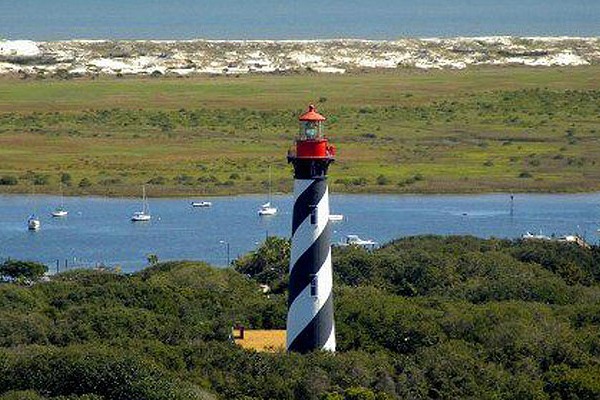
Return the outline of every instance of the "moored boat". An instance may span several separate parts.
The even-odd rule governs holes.
[[[142,210],[140,211],[134,212],[134,213],[131,218],[132,223],[133,222],[143,222],[150,221],[151,219],[151,215],[149,209],[149,207],[146,196],[145,186],[143,186],[143,187]]]
[[[41,227],[41,221],[33,214],[31,215],[30,215],[27,221],[28,230],[35,231],[39,230]]]
[[[340,214],[330,214],[329,216],[329,220],[334,222],[343,221],[344,217],[344,215]]]
[[[206,201],[192,201],[191,204],[191,206],[196,208],[201,207],[210,207],[212,206],[212,202]]]

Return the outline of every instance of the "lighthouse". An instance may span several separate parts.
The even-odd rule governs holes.
[[[292,224],[292,233],[287,324],[287,350],[304,353],[316,350],[335,351],[335,334],[332,291],[331,240],[329,216],[329,201],[327,181],[328,166],[334,161],[335,150],[325,138],[322,125],[326,118],[317,112],[314,106],[310,105],[308,111],[299,117],[300,129],[294,149],[288,152],[288,162],[294,166],[294,202]]]

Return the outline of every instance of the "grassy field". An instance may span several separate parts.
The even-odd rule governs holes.
[[[537,68],[515,67],[471,69],[464,71],[426,71],[406,70],[348,75],[261,75],[232,77],[150,78],[91,78],[72,80],[22,80],[0,77],[0,193],[57,192],[62,179],[66,194],[139,195],[140,185],[147,183],[150,196],[254,193],[267,191],[268,165],[272,165],[274,190],[291,190],[291,171],[284,158],[297,129],[297,116],[312,101],[329,118],[326,131],[338,150],[338,160],[329,172],[334,192],[428,193],[510,191],[587,191],[600,189],[600,87],[600,66],[570,68]]]

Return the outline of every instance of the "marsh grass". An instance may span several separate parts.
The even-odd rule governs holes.
[[[152,196],[254,193],[267,191],[268,165],[272,165],[274,191],[291,191],[291,171],[284,158],[297,130],[297,117],[307,103],[316,102],[320,111],[328,116],[327,133],[338,148],[338,160],[330,171],[332,185],[337,192],[364,193],[522,191],[583,191],[600,189],[598,167],[600,156],[600,66],[576,68],[488,68],[465,71],[402,71],[341,76],[311,75],[137,79],[100,78],[96,79],[29,81],[0,78],[0,176],[17,178],[17,184],[0,185],[0,193],[23,192],[38,178],[36,192],[57,192],[62,174],[67,173],[73,178],[64,191],[69,194],[136,195],[140,184],[149,183]],[[78,185],[85,178],[91,185]]]

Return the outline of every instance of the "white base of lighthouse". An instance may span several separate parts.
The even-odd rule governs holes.
[[[316,179],[295,179],[294,192],[295,199],[292,226],[292,243],[290,265],[290,277],[289,308],[287,320],[287,349],[291,351],[306,352],[316,350],[335,351],[335,331],[333,314],[331,248],[331,239],[329,219],[329,202],[326,178]]]

